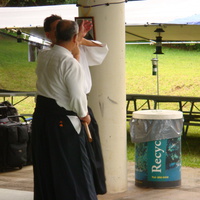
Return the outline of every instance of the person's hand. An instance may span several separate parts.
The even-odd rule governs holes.
[[[90,115],[88,114],[84,117],[79,119],[84,123],[84,122],[87,123],[89,125],[91,121]]]
[[[80,118],[80,119],[83,125],[84,125],[85,131],[87,135],[89,142],[92,142],[92,136],[88,125],[90,124],[91,120],[89,113],[88,115],[84,116],[86,117]]]
[[[88,20],[82,20],[82,21],[79,27],[79,32],[78,34],[79,40],[80,43],[81,41],[87,34],[92,28],[93,26],[92,22]]]

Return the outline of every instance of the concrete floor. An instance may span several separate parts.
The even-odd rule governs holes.
[[[200,200],[200,168],[190,168],[182,167],[182,177],[181,179],[182,183],[180,187],[173,188],[169,189],[160,189],[144,188],[140,188],[135,186],[134,168],[134,162],[128,162],[128,188],[126,192],[111,194],[99,195],[98,198],[100,200],[156,200],[189,200],[187,199],[196,200]],[[32,166],[27,166],[22,169],[4,173],[0,173],[0,200],[33,200],[33,181]]]

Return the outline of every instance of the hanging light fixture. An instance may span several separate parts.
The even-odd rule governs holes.
[[[152,63],[152,75],[157,75],[158,61],[158,59],[157,58],[153,58],[151,59]]]
[[[156,36],[156,52],[153,54],[164,54],[162,51],[162,41],[161,32],[165,32],[162,28],[158,28],[153,32],[157,32],[158,34],[158,36]]]

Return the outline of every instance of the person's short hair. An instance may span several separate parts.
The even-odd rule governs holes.
[[[56,29],[56,37],[57,41],[70,41],[73,37],[74,35],[78,34],[79,27],[77,23],[75,21],[69,20],[62,20],[58,22]]]
[[[54,21],[61,20],[63,19],[59,16],[57,15],[53,15],[52,13],[52,15],[46,18],[45,17],[43,28],[44,26],[44,31],[46,32],[50,32],[51,30],[51,25]]]

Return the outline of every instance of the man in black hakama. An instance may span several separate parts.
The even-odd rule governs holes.
[[[80,64],[73,57],[71,51],[76,45],[77,40],[78,26],[75,22],[68,20],[60,20],[57,26],[57,42],[51,50],[40,52],[38,58],[38,63],[36,71],[37,77],[37,94],[35,111],[33,115],[32,132],[33,161],[34,179],[34,200],[97,200],[96,192],[93,177],[93,173],[91,167],[91,163],[88,156],[87,143],[87,138],[81,121],[88,124],[92,121],[88,114],[87,99],[83,86],[84,78]]]
[[[104,194],[107,192],[103,158],[100,139],[98,125],[95,118],[91,108],[88,106],[88,112],[91,117],[91,122],[89,125],[89,127],[93,140],[92,142],[86,142],[86,145],[93,174],[93,178],[95,186],[96,192],[98,194]],[[92,85],[91,76],[89,66],[93,66],[101,64],[105,58],[108,52],[108,48],[106,44],[102,44],[101,42],[97,41],[92,41],[82,38],[79,43],[79,47],[80,51],[78,55],[76,51],[72,53],[74,56],[80,63],[85,75],[86,79],[84,85],[86,95],[90,92]],[[55,15],[51,15],[44,20],[44,30],[47,38],[51,41],[53,46],[56,40],[54,32],[55,32],[55,27],[58,22],[62,19],[60,16]],[[80,26],[79,35],[85,36],[92,27],[92,24],[89,25],[85,20],[85,25]]]

